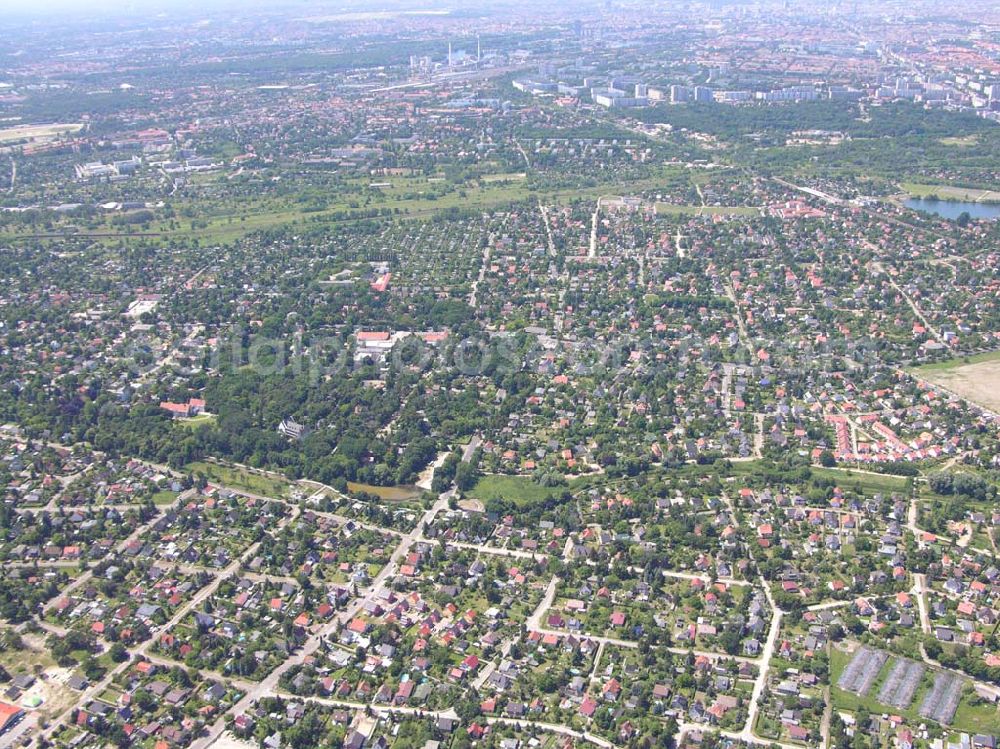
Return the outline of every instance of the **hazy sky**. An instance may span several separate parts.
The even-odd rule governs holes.
[[[97,10],[104,11],[113,9],[117,6],[122,7],[136,4],[129,1],[122,3],[115,3],[111,0],[3,0],[4,8],[22,11],[27,10],[38,13],[90,12]]]
[[[260,8],[288,6],[315,7],[345,6],[355,8],[360,6],[385,8],[397,4],[390,0],[293,0],[280,0],[274,3],[263,0],[0,0],[0,13],[11,11],[21,15],[50,16],[78,16],[113,15],[126,16],[150,13],[198,11],[214,11],[227,8]],[[426,4],[432,6],[437,4],[436,0],[427,0]]]
[[[387,10],[396,7],[451,7],[471,4],[468,0],[453,2],[446,0],[277,0],[156,0],[0,0],[0,13],[12,11],[37,15],[69,14],[78,15],[109,14],[131,15],[135,13],[156,12],[175,10],[216,10],[230,7],[243,8],[254,7],[261,8],[286,6],[328,10],[332,8]]]
[[[165,9],[172,5],[177,6],[187,4],[182,0],[176,3],[168,0],[82,0],[0,0],[5,11],[14,11],[22,14],[43,15],[68,14],[74,15],[103,14],[114,12],[140,12],[152,9]]]

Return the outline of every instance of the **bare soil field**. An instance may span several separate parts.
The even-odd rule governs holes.
[[[485,512],[485,505],[479,500],[470,498],[461,500],[458,502],[458,506],[462,509],[468,512],[472,512],[481,513]]]
[[[21,141],[29,141],[39,139],[50,139],[63,134],[78,132],[83,127],[82,123],[68,123],[66,124],[31,125],[21,125],[0,130],[0,144]]]
[[[253,742],[242,740],[226,732],[215,741],[212,745],[212,749],[256,749],[257,744]]]
[[[918,376],[928,381],[942,386],[962,397],[996,412],[1000,412],[1000,356],[991,355],[980,360],[975,358],[966,363],[962,360],[920,368],[915,371]]]
[[[11,674],[31,673],[39,677],[34,685],[24,693],[18,701],[18,705],[27,706],[29,698],[37,696],[41,699],[41,705],[28,711],[49,720],[53,719],[71,706],[77,699],[76,695],[65,683],[73,673],[72,669],[62,668],[55,664],[45,647],[42,638],[26,633],[22,638],[24,648],[20,650],[11,649],[0,654],[0,664]]]

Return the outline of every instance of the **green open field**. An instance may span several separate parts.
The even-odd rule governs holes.
[[[1000,201],[1000,192],[982,189],[962,187],[938,184],[925,184],[904,182],[900,184],[901,189],[911,196],[919,198],[935,195],[942,199],[948,199],[978,202],[995,202]]]
[[[916,376],[941,386],[968,400],[995,411],[1000,411],[1000,350],[967,357],[963,357],[914,368],[910,372]]]
[[[22,637],[21,648],[8,647],[7,631],[5,628],[0,634],[4,647],[0,652],[0,667],[12,675],[27,673],[43,675],[25,694],[40,696],[43,701],[38,711],[45,720],[52,720],[75,703],[77,696],[59,678],[70,673],[73,669],[65,669],[58,666],[44,643],[44,637],[36,634],[27,634]]]
[[[936,374],[952,372],[970,364],[977,364],[987,362],[1000,363],[1000,350],[970,356],[957,358],[925,365],[915,367],[910,370],[913,374],[923,377],[928,377]]]
[[[380,499],[391,502],[409,502],[418,500],[422,494],[422,490],[416,486],[378,486],[367,484],[352,482],[347,482],[347,487],[350,492],[361,492],[378,496]]]
[[[545,487],[541,486],[525,476],[494,475],[483,476],[468,494],[472,497],[485,502],[497,499],[504,499],[512,502],[519,506],[525,506],[548,499],[561,493],[565,487]]]
[[[1000,711],[997,706],[986,703],[974,705],[967,696],[960,703],[953,720],[953,725],[971,733],[997,734],[1000,730]]]
[[[845,488],[860,485],[864,492],[873,493],[908,492],[910,479],[905,477],[845,468],[829,468],[817,466],[808,466],[811,477],[833,480]],[[767,472],[766,461],[757,459],[734,461],[730,462],[729,475],[739,477],[750,477]],[[720,472],[717,466],[710,464],[706,465],[691,463],[672,470],[696,476],[707,476]]]
[[[452,183],[443,177],[391,177],[377,182],[385,186],[373,188],[371,179],[348,180],[334,191],[307,188],[300,194],[288,196],[226,197],[210,200],[180,199],[170,203],[176,218],[155,216],[148,223],[123,226],[112,222],[113,216],[92,217],[86,224],[71,216],[55,219],[52,228],[41,231],[30,226],[14,225],[0,226],[0,239],[34,238],[59,241],[68,236],[85,236],[102,243],[115,243],[134,238],[164,245],[180,241],[197,241],[210,244],[228,244],[254,232],[288,227],[319,228],[373,220],[360,212],[390,211],[389,215],[378,216],[380,220],[402,220],[427,219],[447,210],[486,210],[499,208],[539,197],[546,203],[564,203],[574,200],[592,200],[604,195],[663,188],[682,168],[667,165],[646,179],[613,181],[585,187],[539,191],[523,174],[501,172]],[[207,184],[226,181],[225,174],[196,175]]]
[[[847,469],[817,467],[810,467],[811,474],[816,477],[828,478],[836,481],[845,486],[851,486],[859,484],[866,493],[881,493],[904,492],[909,489],[910,479],[906,477]]]
[[[83,123],[55,123],[44,125],[21,125],[0,129],[0,144],[31,140],[42,138],[52,138],[59,135],[78,132],[83,128]]]
[[[253,232],[293,225],[306,227],[356,223],[370,218],[348,214],[388,209],[394,218],[406,219],[427,218],[447,209],[475,210],[493,208],[525,200],[530,196],[524,180],[510,175],[498,175],[498,180],[442,185],[434,183],[425,178],[392,178],[386,187],[372,188],[370,180],[349,182],[341,193],[314,195],[308,191],[301,196],[247,199],[223,198],[211,201],[190,199],[177,200],[171,206],[180,218],[170,219],[157,216],[147,224],[139,224],[123,227],[112,222],[112,216],[101,217],[100,221],[82,226],[71,217],[56,221],[53,228],[45,233],[92,237],[99,241],[116,241],[143,234],[146,241],[165,243],[181,240],[196,240],[209,243],[229,243]],[[0,237],[11,238],[32,236],[36,233],[31,227],[12,226],[0,227]]]
[[[185,469],[191,472],[205,475],[209,481],[231,488],[265,496],[280,497],[285,495],[289,491],[290,483],[282,480],[250,472],[244,469],[222,465],[213,462],[197,461],[188,464]]]
[[[175,422],[179,425],[187,429],[195,429],[214,423],[216,420],[216,415],[203,413],[189,418],[179,419]]]
[[[168,505],[174,502],[177,496],[177,493],[169,490],[156,491],[152,496],[152,500],[155,505]]]
[[[720,206],[678,205],[663,203],[657,203],[655,207],[658,215],[677,216],[713,215],[724,216],[760,216],[762,208],[753,206]]]

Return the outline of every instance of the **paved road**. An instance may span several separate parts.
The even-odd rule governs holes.
[[[19,723],[5,733],[0,738],[0,749],[6,749],[9,747],[19,746],[22,738],[30,731],[32,731],[37,727],[40,716],[39,711],[28,711]]]
[[[749,335],[746,327],[742,310],[734,288],[729,282],[724,285],[725,292],[734,305],[735,311],[735,319],[737,323],[739,337],[743,346],[750,350],[750,344]]]
[[[923,324],[924,328],[932,334],[935,340],[940,341],[942,340],[939,330],[931,323],[909,294],[897,283],[892,275],[887,273],[889,283],[893,288],[906,302],[914,314]],[[879,271],[885,271],[880,263],[872,261],[872,267]]]
[[[139,526],[125,539],[117,544],[114,550],[117,553],[123,552],[127,545],[141,537],[159,519],[163,512],[174,509],[193,495],[195,490],[191,489],[179,494],[171,504],[157,508],[161,511],[152,518]],[[76,589],[89,582],[93,574],[91,570],[87,570],[66,587],[45,606],[43,610],[47,612],[53,609],[59,600],[73,593]]]
[[[753,730],[759,710],[759,701],[765,687],[771,661],[780,631],[781,620],[783,615],[781,611],[774,607],[772,602],[772,619],[768,637],[760,658],[759,671],[751,694],[747,720],[741,735],[745,740],[750,741],[756,740]],[[770,600],[769,587],[765,589]]]
[[[482,443],[481,435],[475,434],[470,440],[462,449],[462,461],[467,463],[471,461],[472,456]]]
[[[777,747],[781,749],[803,749],[803,745],[778,742],[773,740],[759,738],[754,735],[747,735],[742,732],[721,730],[716,726],[692,722],[686,722],[679,724],[677,739],[678,746],[683,743],[683,738],[692,732],[696,731],[706,733],[717,733],[728,738],[743,741],[752,745],[766,747]]]
[[[684,237],[681,232],[680,225],[678,225],[675,237],[675,250],[678,258],[683,259],[686,257],[686,249],[682,245],[682,241]]]
[[[539,560],[545,560],[548,556],[545,554],[516,549],[511,549],[480,544],[450,541],[446,541],[446,546],[456,548],[474,550],[484,554],[509,557],[534,561]]]
[[[925,545],[922,539],[926,531],[917,526],[918,512],[918,500],[915,494],[911,499],[908,507],[907,514],[906,528],[914,535],[918,547],[922,547]],[[934,535],[938,542],[951,543],[950,539],[933,534],[930,535]]]
[[[598,223],[600,212],[601,200],[599,197],[596,203],[594,212],[591,221],[591,229],[588,252],[588,258],[594,258],[597,254],[597,243]]]
[[[737,579],[729,577],[713,577],[705,574],[670,570],[660,570],[663,577],[694,581],[699,581],[707,585],[718,582],[731,587],[735,586],[742,587],[751,586],[754,584],[747,580]],[[646,570],[641,567],[630,566],[628,570],[634,574],[643,574]]]
[[[774,181],[786,187],[818,198],[830,204],[837,205],[844,203],[842,199],[838,197],[816,189],[798,185],[792,183],[776,177],[773,177]]]
[[[971,400],[967,397],[960,394],[938,383],[929,381],[916,377],[916,381],[920,384],[925,385],[938,391],[946,393],[964,404],[975,412],[980,412],[988,416],[995,421],[1000,421],[1000,412],[991,409]]]
[[[749,743],[785,746],[769,741],[758,739],[753,731],[760,708],[759,702],[767,682],[771,662],[780,632],[783,613],[776,604],[769,582],[761,576],[758,580],[758,584],[763,590],[770,606],[772,613],[768,636],[758,660],[759,673],[755,680],[748,709],[748,716],[743,728],[740,732],[733,734],[726,734],[733,738],[738,738]],[[722,499],[729,509],[734,523],[738,528],[741,524],[740,517],[727,493],[722,493]],[[751,547],[749,554],[752,561],[757,564]]]
[[[24,513],[57,512],[62,509],[66,510],[115,508],[120,507],[115,505],[104,505],[64,506],[59,503],[68,489],[81,477],[92,469],[98,463],[94,462],[87,465],[79,471],[68,476],[59,477],[61,487],[43,507],[15,507],[15,512]],[[129,508],[139,506],[135,504],[124,504],[119,506]]]
[[[366,589],[326,625],[310,636],[300,651],[285,661],[260,682],[227,712],[237,716],[246,712],[259,698],[277,693],[280,678],[293,667],[302,664],[306,658],[316,652],[324,640],[333,634],[352,619],[371,601],[397,569],[399,564],[414,543],[424,539],[424,528],[432,523],[437,514],[447,508],[453,492],[449,491],[440,495],[439,499],[424,514],[415,528],[401,537],[388,562]],[[191,744],[191,749],[207,749],[225,731],[225,714],[219,716],[206,735]]]
[[[495,234],[491,233],[483,252],[481,265],[476,279],[472,283],[468,304],[475,311],[478,306],[478,290],[485,278],[486,271],[490,264]]]
[[[77,568],[82,564],[81,560],[72,560],[54,559],[52,560],[40,559],[38,560],[19,562],[4,562],[4,568],[13,569],[32,569],[37,568],[41,570],[56,568]]]
[[[557,253],[553,238],[547,209],[543,205],[540,198],[538,200],[538,206],[543,222],[547,238],[547,247],[550,256],[555,257]]]
[[[912,592],[916,599],[918,608],[921,628],[925,634],[931,634],[931,627],[926,598],[926,577],[924,574],[914,573],[914,585]]]
[[[259,542],[248,547],[244,553],[224,569],[218,572],[214,580],[202,589],[189,601],[178,609],[168,622],[158,629],[157,632],[167,632],[177,625],[193,610],[216,591],[223,580],[237,572],[244,563],[252,558],[261,544]],[[147,652],[157,640],[155,635],[132,652],[133,658],[108,671],[104,678],[85,689],[80,698],[76,703],[57,718],[43,734],[49,737],[68,721],[77,705],[85,704],[105,691],[116,676],[131,667],[135,657],[146,658]],[[297,508],[290,516],[282,520],[279,526],[292,521],[297,514]],[[186,492],[179,495],[175,502],[181,502]],[[62,597],[66,595],[72,585],[63,591]]]
[[[16,508],[15,511],[22,514],[38,514],[43,512],[56,513],[62,512],[71,513],[78,510],[81,514],[114,510],[122,513],[131,510],[136,510],[148,505],[141,503],[113,503],[108,504],[63,505],[38,507],[24,507]]]
[[[526,621],[525,626],[528,631],[541,631],[541,619],[551,606],[554,600],[557,588],[560,580],[557,576],[553,576],[549,582],[542,599],[534,611]]]
[[[526,729],[536,729],[584,740],[606,749],[616,749],[617,745],[607,740],[585,731],[577,731],[560,724],[542,722],[499,717],[486,718],[486,722],[491,725],[511,725]]]

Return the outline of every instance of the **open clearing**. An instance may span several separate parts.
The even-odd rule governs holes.
[[[198,200],[178,200],[173,207],[179,213],[188,210],[197,219],[178,223],[160,215],[147,224],[134,226],[127,230],[112,223],[110,216],[98,216],[81,228],[73,218],[62,221],[41,235],[30,225],[11,225],[0,228],[0,242],[28,238],[64,242],[67,236],[84,237],[96,242],[110,244],[134,239],[163,245],[195,238],[202,242],[230,243],[254,232],[304,225],[314,228],[333,225],[347,225],[371,220],[369,211],[388,210],[397,220],[419,220],[432,218],[448,210],[474,211],[495,209],[533,198],[535,194],[525,179],[517,179],[514,173],[503,172],[493,176],[481,175],[473,180],[450,183],[439,191],[429,189],[427,177],[393,178],[389,186],[375,190],[368,189],[368,180],[348,182],[344,192],[329,197],[320,210],[303,210],[302,204],[284,199],[266,198],[212,202],[210,209]],[[589,187],[576,187],[552,190],[544,196],[552,203],[568,203],[574,200],[594,200],[603,195],[662,188],[664,183],[677,176],[679,169],[668,165],[647,178],[635,180],[611,180]],[[351,214],[361,206],[353,204],[358,190],[367,190],[365,211],[360,216]],[[201,177],[207,182],[213,179],[225,179],[224,175]],[[757,212],[755,208],[737,207],[741,211]],[[717,210],[721,207],[710,207],[706,210]]]
[[[976,134],[968,134],[970,135],[958,136],[951,136],[939,138],[939,142],[944,145],[955,146],[969,146],[976,145],[979,141],[979,136]]]
[[[525,180],[527,176],[525,172],[519,172],[517,173],[510,173],[488,174],[483,176],[480,181],[485,183],[511,181],[521,181]]]
[[[213,749],[256,749],[257,745],[256,743],[239,739],[227,731],[216,741],[212,745]]]
[[[859,485],[867,493],[882,493],[907,492],[910,484],[908,477],[883,474],[858,469],[842,468],[830,468],[818,466],[811,466],[810,471],[813,476],[832,479],[842,485],[849,486]]]
[[[374,495],[385,501],[394,502],[406,502],[415,501],[419,499],[421,495],[421,491],[419,487],[410,485],[394,486],[379,486],[355,482],[347,482],[348,491],[355,493],[365,493]]]
[[[83,128],[83,123],[65,123],[61,124],[35,125],[23,125],[4,129],[0,129],[0,144],[22,141],[28,141],[38,139],[50,139],[60,135],[78,132]]]
[[[498,499],[507,500],[518,506],[523,507],[544,501],[555,495],[559,489],[550,487],[544,487],[536,483],[526,476],[504,475],[484,475],[468,493],[470,497],[480,500],[485,504],[491,500]]]
[[[1000,192],[982,189],[961,187],[945,185],[931,185],[915,183],[902,183],[901,188],[912,197],[923,198],[933,194],[944,200],[957,200],[975,202],[995,202],[1000,201]]]
[[[930,382],[941,386],[968,400],[995,411],[1000,411],[1000,351],[916,368],[913,374]]]
[[[656,203],[655,207],[657,215],[674,215],[683,216],[692,215],[733,216],[757,216],[761,214],[762,209],[754,206],[679,205],[664,203]]]
[[[179,425],[189,429],[196,429],[202,426],[214,424],[216,420],[216,414],[202,413],[195,416],[181,419],[177,421]]]
[[[232,467],[213,462],[203,461],[196,461],[185,466],[186,470],[203,475],[210,481],[231,488],[270,497],[281,497],[287,495],[290,483],[240,467]]]
[[[33,696],[41,697],[41,704],[28,712],[36,712],[50,721],[74,704],[76,700],[75,693],[64,683],[74,671],[57,666],[43,643],[43,638],[33,635],[25,635],[21,637],[24,647],[18,650],[9,649],[0,653],[0,665],[14,676],[21,674],[33,674],[38,678],[34,685],[17,701],[19,705]]]

